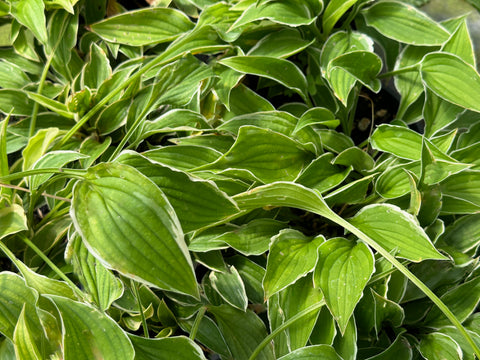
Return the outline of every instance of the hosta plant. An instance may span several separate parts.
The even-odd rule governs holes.
[[[480,79],[465,17],[436,22],[409,4],[392,1],[342,0],[159,0],[146,3],[109,0],[0,0],[0,113],[0,265],[0,359],[336,359],[474,359],[480,356],[480,318],[476,310],[480,297],[480,271],[478,260],[480,237]]]

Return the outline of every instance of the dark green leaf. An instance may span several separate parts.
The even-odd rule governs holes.
[[[423,336],[421,340],[419,345],[419,349],[422,355],[425,359],[434,360],[458,360],[462,359],[462,351],[459,345],[450,337],[444,334],[438,332],[434,332]]]
[[[318,359],[329,360],[340,360],[342,359],[336,352],[334,348],[328,345],[314,345],[298,349],[278,359],[281,360],[314,360]]]
[[[185,360],[204,360],[206,359],[201,348],[190,339],[186,337],[182,336],[153,339],[149,339],[129,334],[129,338],[134,346],[135,352],[135,360],[168,360],[172,359]]]

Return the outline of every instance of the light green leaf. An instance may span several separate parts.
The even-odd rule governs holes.
[[[74,271],[77,275],[86,292],[88,292],[94,302],[102,311],[106,311],[114,301],[118,299],[123,294],[124,288],[122,282],[114,276],[114,274],[103,266],[94,256],[90,254],[79,236],[75,233],[69,240],[67,251],[73,253],[70,255]]]
[[[233,265],[237,269],[244,284],[245,288],[248,298],[252,303],[256,303],[261,304],[264,300],[262,282],[265,273],[265,269],[259,265],[245,257],[240,255],[236,255],[228,259],[228,263]]]
[[[192,131],[205,130],[210,128],[204,116],[200,113],[185,109],[174,109],[169,111],[155,119],[145,121],[142,133],[142,138],[145,138],[154,134],[167,132],[180,131]]]
[[[143,154],[146,158],[170,167],[181,170],[189,170],[203,166],[214,162],[222,156],[222,153],[216,150],[204,146],[186,145],[180,145],[176,146],[168,146],[162,147],[148,151]]]
[[[193,28],[193,24],[185,14],[175,9],[158,7],[152,7],[134,11],[130,11],[116,16],[111,17],[89,26],[92,31],[107,41],[133,46],[138,46],[162,43],[174,40],[179,36]]]
[[[21,24],[30,29],[37,39],[44,44],[48,41],[46,26],[46,21],[44,11],[45,9],[43,0],[13,0],[9,2],[11,6],[10,11],[13,17]]]
[[[198,170],[220,170],[232,168],[248,170],[262,181],[266,183],[280,179],[291,180],[295,179],[302,169],[304,164],[313,156],[305,150],[301,144],[284,135],[273,131],[252,126],[244,126],[239,129],[238,138],[230,150],[216,161],[214,163],[195,169]]]
[[[63,334],[63,348],[65,360],[89,360],[97,358],[101,358],[105,360],[122,359],[134,359],[134,349],[129,339],[126,334],[114,320],[102,312],[88,304],[78,302],[62,297],[50,295],[48,297],[53,301],[60,313],[64,331]]]
[[[254,3],[243,12],[236,22],[232,25],[231,30],[257,20],[267,19],[277,23],[293,26],[307,25],[312,23],[321,11],[323,7],[310,8],[306,2],[302,3],[301,6],[294,0],[284,0],[280,2],[274,1],[263,2],[261,5]]]
[[[332,162],[332,164],[337,165],[351,166],[357,171],[361,173],[367,172],[373,169],[375,163],[372,157],[365,151],[357,147],[352,147],[341,152]]]
[[[22,152],[23,162],[22,166],[22,170],[27,170],[31,169],[36,162],[46,153],[49,147],[55,139],[59,132],[59,128],[43,128],[37,132],[34,136],[29,138],[27,145]]]
[[[285,229],[272,239],[270,250],[267,260],[266,272],[263,282],[266,299],[286,287],[313,270],[317,261],[317,248],[326,240],[322,235],[312,238],[304,236],[301,232],[291,229]]]
[[[7,114],[22,116],[30,116],[33,110],[34,102],[28,97],[26,92],[22,90],[10,89],[0,89],[0,112]]]
[[[480,207],[480,172],[472,170],[466,170],[454,175],[449,177],[440,184],[443,194],[449,196],[466,201],[474,204]]]
[[[230,101],[230,112],[224,115],[225,121],[233,117],[238,115],[254,113],[256,112],[271,111],[275,110],[274,106],[266,99],[256,93],[248,87],[242,84],[240,84],[233,88],[231,92]]]
[[[217,307],[212,307],[210,310],[214,315],[220,329],[231,352],[233,359],[238,360],[248,360],[250,355],[267,335],[267,331],[263,322],[253,311],[249,310],[244,312],[227,305],[222,305]],[[267,346],[262,351],[256,359],[261,360],[274,360],[272,348]]]
[[[325,34],[329,34],[337,22],[349,8],[353,6],[358,0],[331,0],[328,4],[323,15],[322,21],[323,27],[323,31]]]
[[[348,136],[340,132],[338,132],[332,129],[322,129],[317,131],[320,136],[322,144],[326,149],[331,151],[335,153],[339,153],[352,147],[355,145],[352,139]]]
[[[310,41],[303,38],[298,30],[291,28],[287,28],[279,31],[270,33],[258,41],[256,45],[250,49],[247,55],[250,56],[264,56],[280,58],[286,58],[302,51],[313,43],[314,40]]]
[[[475,61],[475,54],[473,44],[469,32],[466,19],[465,18],[462,22],[452,34],[448,41],[443,44],[442,51],[457,55],[463,60],[474,67],[476,66]]]
[[[26,316],[25,311],[25,305],[20,314],[17,324],[16,323],[13,339],[15,347],[16,358],[24,360],[38,360],[42,358],[42,354],[41,354],[35,341]]]
[[[4,207],[0,209],[0,220],[1,218],[0,227],[0,239],[4,238],[4,237],[24,230],[28,230],[27,221],[23,208],[19,204],[14,204],[8,207]]]
[[[298,349],[278,359],[281,360],[315,360],[319,359],[326,360],[342,360],[342,358],[338,355],[333,347],[329,345],[312,345],[314,346],[309,346]]]
[[[110,104],[101,112],[97,119],[95,123],[95,127],[100,135],[106,135],[111,133],[119,128],[125,124],[127,119],[128,111],[131,104],[131,99],[125,98],[126,99],[121,99]]]
[[[415,45],[439,45],[449,39],[449,33],[437,23],[411,5],[404,4],[399,2],[391,2],[389,1],[376,3],[362,12],[367,24],[374,28],[386,37],[405,43]]]
[[[322,125],[331,128],[336,128],[340,123],[340,121],[336,119],[333,113],[329,110],[325,108],[319,107],[311,108],[302,114],[295,127],[294,134],[304,128],[308,126],[315,125]]]
[[[357,327],[355,322],[355,318],[352,316],[349,321],[346,329],[344,334],[337,334],[334,340],[333,346],[342,359],[347,360],[355,360],[357,357],[357,353],[358,349],[357,344]]]
[[[477,277],[460,285],[450,290],[440,297],[444,303],[455,315],[460,322],[465,321],[474,311],[480,302],[480,277]],[[449,321],[441,312],[437,307],[433,307],[429,312],[425,320],[428,325],[434,327],[439,327],[449,325]]]
[[[263,56],[236,56],[223,59],[219,62],[222,64],[242,73],[251,74],[271,79],[278,82],[286,87],[295,91],[305,99],[307,95],[307,84],[305,75],[302,72],[294,63],[287,60],[273,57]]]
[[[423,81],[427,87],[440,97],[452,103],[474,111],[480,112],[480,105],[476,96],[480,91],[480,76],[473,66],[467,63],[458,56],[446,53],[431,53],[426,55],[421,63],[420,68]]]
[[[360,203],[364,201],[367,194],[368,189],[369,185],[373,180],[374,174],[373,174],[351,182],[331,192],[324,198],[327,204],[331,207],[335,205],[342,204],[353,204]]]
[[[429,138],[455,121],[458,117],[465,109],[447,101],[437,95],[429,89],[427,87],[426,92],[425,107],[424,105],[423,115],[425,122],[425,136]]]
[[[149,339],[130,334],[128,335],[135,349],[135,360],[169,360],[173,359],[180,360],[206,360],[202,350],[194,341],[184,336],[179,336],[153,339]]]
[[[53,168],[62,168],[65,164],[81,159],[88,158],[88,156],[74,151],[50,151],[44,155],[33,164],[32,169]],[[30,189],[35,189],[49,179],[53,174],[43,174],[41,175],[34,175],[30,177],[29,185]]]
[[[164,193],[176,212],[184,231],[189,232],[212,224],[237,213],[238,209],[234,202],[211,181],[203,181],[185,173],[151,161],[135,152],[123,152],[116,160],[117,162],[134,167],[144,175],[154,182]]]
[[[477,247],[480,242],[480,214],[473,214],[458,218],[455,222],[447,227],[439,239],[443,240],[448,245],[454,247],[460,251],[465,253]]]
[[[44,0],[47,7],[55,8],[59,8],[60,7],[64,9],[68,12],[72,14],[74,14],[74,10],[73,6],[79,1],[77,0]]]
[[[70,112],[66,105],[62,103],[55,100],[51,99],[46,96],[39,94],[27,91],[26,94],[30,99],[43,106],[59,114],[60,115],[70,119],[74,119],[74,113]]]
[[[452,338],[460,347],[462,351],[463,355],[463,360],[475,360],[474,350],[471,346],[465,339],[458,331],[455,327],[451,326],[445,326],[438,330],[438,332],[446,335]],[[468,333],[472,338],[477,345],[480,344],[480,336],[475,332],[467,330]]]
[[[81,78],[81,83],[85,86],[91,89],[98,89],[104,81],[111,77],[112,71],[107,55],[103,49],[95,43],[92,43],[90,47],[89,58],[82,71]]]
[[[179,221],[173,209],[164,194],[154,183],[132,167],[114,163],[103,163],[89,169],[84,180],[79,181],[74,187],[71,214],[76,229],[81,235],[90,252],[105,265],[129,277],[152,285],[159,288],[198,297],[197,283],[194,276],[193,267],[183,236]]]
[[[444,334],[437,332],[424,335],[421,340],[419,346],[419,350],[425,359],[434,360],[462,360],[462,351],[459,345],[450,337]]]
[[[21,88],[31,82],[30,80],[23,70],[17,65],[4,60],[0,61],[0,87],[5,88]]]
[[[345,331],[349,320],[352,315],[356,305],[360,299],[364,289],[374,270],[374,260],[373,255],[368,247],[362,243],[357,244],[344,238],[333,238],[322,244],[318,250],[318,262],[315,268],[314,277],[315,286],[320,287],[325,297],[326,303],[337,322],[343,335]]]
[[[212,286],[226,302],[239,310],[246,311],[248,303],[248,300],[243,282],[238,272],[234,266],[229,266],[225,272],[219,272],[211,271],[209,277]]]
[[[396,251],[396,256],[418,262],[427,259],[447,259],[437,251],[425,232],[418,224],[417,220],[411,215],[396,206],[388,204],[366,205],[352,218],[347,220],[389,252]]]

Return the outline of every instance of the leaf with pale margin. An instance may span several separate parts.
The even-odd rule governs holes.
[[[315,286],[320,287],[324,295],[326,303],[338,324],[341,332],[344,333],[349,320],[356,306],[362,295],[364,289],[374,270],[374,259],[371,250],[364,244],[360,242],[356,244],[344,238],[333,238],[322,244],[318,250],[318,262],[315,268],[314,275]]]
[[[358,0],[331,0],[328,4],[323,15],[322,21],[323,29],[323,33],[329,34],[337,22],[349,8],[353,6]]]
[[[91,25],[89,29],[107,41],[133,46],[140,46],[161,43],[171,41],[188,31],[192,30],[193,24],[184,13],[174,9],[158,7],[152,7],[150,8],[131,11],[111,17]]]
[[[422,79],[426,86],[437,95],[450,102],[473,111],[480,112],[480,104],[478,100],[478,95],[480,92],[480,76],[474,67],[455,55],[446,53],[431,53],[426,55],[421,63],[420,68]]]
[[[296,350],[278,359],[279,360],[314,360],[318,359],[327,360],[342,360],[342,358],[338,355],[333,347],[329,345],[314,345],[312,346],[307,346]]]
[[[442,360],[446,359],[451,360],[460,360],[463,358],[462,351],[460,347],[451,337],[439,332],[434,332],[424,335],[423,335],[418,347],[420,352],[425,359],[434,360]]]
[[[399,2],[392,2],[379,2],[368,8],[362,12],[367,24],[374,28],[386,37],[405,43],[415,45],[439,45],[449,39],[449,33],[437,23],[411,5],[404,4]]]
[[[174,210],[161,190],[150,180],[137,170],[129,166],[113,163],[103,163],[89,169],[84,179],[76,183],[73,190],[71,213],[76,230],[80,233],[89,251],[107,267],[114,269],[126,276],[159,288],[198,297],[198,290],[192,264],[179,221]]]
[[[28,230],[27,221],[23,208],[19,204],[14,204],[9,207],[4,207],[0,209],[0,220],[1,218],[0,227],[0,239],[1,239],[7,236],[21,231]]]
[[[206,359],[202,350],[194,341],[184,336],[167,337],[163,338],[150,339],[130,334],[128,334],[129,338],[133,345],[135,350],[135,360],[169,360],[173,359],[180,360],[206,360]]]
[[[63,348],[65,360],[89,360],[97,358],[101,358],[105,360],[128,359],[134,359],[134,349],[127,335],[114,320],[104,313],[90,305],[74,301],[63,297],[50,295],[47,297],[52,300],[60,313],[63,332]]]
[[[228,271],[220,272],[211,271],[209,277],[212,286],[225,301],[232,306],[242,311],[246,311],[248,303],[248,299],[243,282],[238,272],[234,266],[229,266],[227,270]]]
[[[12,0],[10,3],[11,6],[10,11],[11,15],[20,23],[30,29],[37,39],[44,44],[46,44],[48,39],[46,28],[45,7],[43,0]]]
[[[313,270],[317,261],[317,249],[326,239],[321,235],[315,238],[307,237],[297,230],[289,229],[284,229],[277,236],[273,237],[268,256],[265,276],[263,282],[265,293],[265,300],[274,294],[286,287]]]
[[[347,221],[372,239],[389,252],[396,251],[396,256],[418,262],[427,259],[437,259],[442,260],[447,258],[439,253],[431,242],[424,230],[420,227],[416,219],[411,215],[394,205],[386,204],[367,205],[359,211],[356,215]]]

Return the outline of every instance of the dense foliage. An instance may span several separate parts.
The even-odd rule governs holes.
[[[480,300],[480,271],[477,254],[480,241],[480,79],[465,16],[437,23],[411,5],[392,1],[344,0],[158,0],[126,9],[114,0],[0,0],[0,113],[0,248],[0,359],[9,359],[311,359],[472,359],[480,355],[480,318],[475,310]]]

